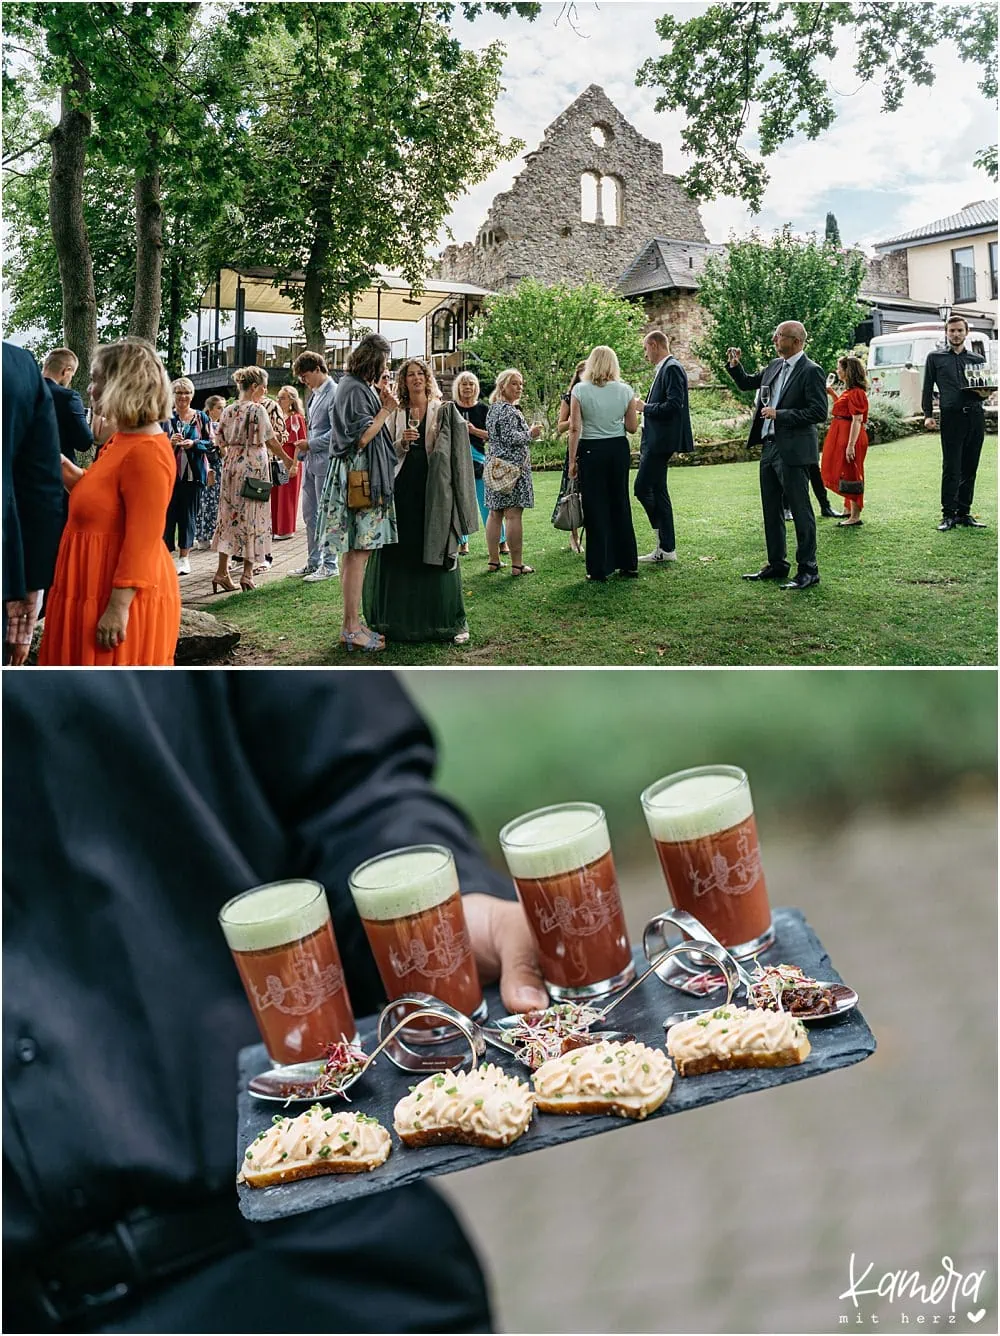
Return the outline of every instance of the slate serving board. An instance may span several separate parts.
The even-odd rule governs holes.
[[[455,1172],[501,1157],[521,1155],[580,1138],[634,1126],[634,1121],[609,1115],[550,1115],[536,1112],[528,1132],[502,1151],[450,1145],[412,1149],[402,1146],[392,1129],[394,1105],[421,1076],[400,1071],[383,1055],[351,1093],[351,1104],[343,1106],[374,1116],[389,1130],[394,1144],[387,1162],[369,1173],[313,1178],[265,1189],[237,1185],[242,1215],[253,1221],[266,1221],[313,1210],[429,1177]],[[785,1068],[720,1072],[675,1080],[668,1100],[646,1121],[818,1075],[861,1062],[875,1051],[876,1040],[858,1008],[843,1017],[808,1026],[812,1052],[803,1064]],[[654,1047],[664,1046],[663,1018],[673,1011],[720,1002],[722,993],[701,1001],[663,984],[654,975],[617,1007],[608,1023],[635,1033],[637,1039]],[[799,910],[775,910],[776,944],[760,958],[766,963],[789,963],[799,965],[808,975],[830,982],[843,982],[818,938]],[[281,1105],[253,1100],[245,1091],[249,1078],[269,1065],[263,1044],[242,1049],[239,1059],[237,1169],[251,1140],[269,1124]],[[489,1046],[481,1062],[492,1062],[523,1080],[530,1080],[526,1067]],[[492,1019],[506,1014],[495,986],[485,991]],[[364,1048],[374,1046],[375,1017],[358,1022]],[[638,969],[647,967],[640,948],[634,952]],[[301,1112],[306,1105],[290,1106],[290,1114]]]

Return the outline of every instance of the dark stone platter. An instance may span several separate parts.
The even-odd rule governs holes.
[[[451,1145],[411,1149],[402,1146],[393,1130],[393,1107],[421,1077],[398,1070],[384,1055],[352,1090],[350,1108],[377,1117],[392,1135],[393,1149],[386,1163],[369,1173],[322,1176],[265,1189],[238,1186],[241,1213],[250,1220],[265,1221],[305,1212],[410,1183],[425,1177],[448,1174],[496,1159],[524,1154],[585,1137],[634,1126],[633,1121],[609,1115],[550,1115],[536,1112],[528,1132],[503,1151]],[[858,1007],[844,1016],[808,1026],[812,1051],[803,1064],[786,1068],[728,1071],[675,1080],[669,1098],[650,1118],[659,1118],[727,1099],[810,1078],[863,1061],[875,1051],[876,1041]],[[612,1013],[615,1027],[634,1032],[638,1040],[656,1048],[664,1045],[663,1018],[674,1011],[704,1006],[722,1000],[723,993],[701,1001],[667,986],[653,976]],[[800,966],[808,975],[829,982],[843,982],[817,937],[798,910],[775,910],[776,944],[760,958],[765,964],[788,963]],[[281,1105],[253,1100],[245,1089],[250,1078],[269,1064],[262,1044],[241,1050],[239,1062],[237,1168],[252,1138],[268,1126]],[[526,1082],[530,1078],[527,1069],[499,1051],[488,1047],[482,1062],[492,1062]],[[506,1014],[495,986],[485,991],[492,1019]],[[375,1017],[358,1022],[364,1048],[374,1046]],[[638,969],[647,966],[640,949],[635,954]],[[290,1106],[290,1114],[301,1112],[305,1105]]]

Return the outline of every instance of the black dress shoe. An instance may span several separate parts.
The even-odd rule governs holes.
[[[948,531],[961,525],[961,522],[957,516],[944,516],[937,527],[938,531]]]
[[[840,519],[846,517],[846,512],[842,511],[838,511],[831,507],[821,508],[820,517]]]
[[[782,580],[786,578],[789,572],[789,568],[777,568],[770,565],[766,565],[756,572],[743,574],[742,578],[749,581],[778,580]]]
[[[791,580],[781,586],[782,589],[799,590],[803,590],[812,586],[819,584],[820,578],[818,573],[808,572],[800,572]]]
[[[976,519],[970,515],[966,515],[957,517],[957,523],[965,527],[987,528],[988,526],[983,522]]]

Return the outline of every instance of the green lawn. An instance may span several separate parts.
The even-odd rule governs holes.
[[[758,568],[765,559],[755,463],[672,468],[669,479],[678,535],[678,563],[642,570],[640,579],[587,584],[582,559],[568,551],[567,537],[548,523],[560,475],[535,474],[536,508],[525,514],[525,555],[538,573],[518,579],[485,571],[485,542],[481,532],[471,539],[472,554],[462,562],[471,639],[469,645],[389,645],[381,656],[348,655],[337,646],[341,607],[339,581],[310,585],[288,579],[211,605],[244,630],[239,661],[280,665],[377,662],[389,665],[995,665],[997,661],[996,436],[987,438],[978,477],[976,511],[991,527],[938,533],[940,456],[937,436],[920,435],[873,448],[868,455],[865,526],[841,530],[834,521],[818,520],[821,585],[801,594],[744,582],[739,575]],[[640,553],[653,545],[651,531],[643,511],[633,504]]]

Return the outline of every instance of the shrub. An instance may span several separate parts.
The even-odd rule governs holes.
[[[869,397],[869,414],[867,428],[870,442],[883,443],[911,434],[912,430],[895,401],[887,397],[875,394]]]

